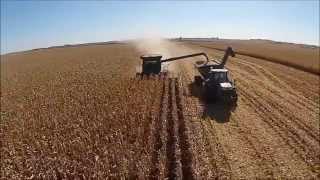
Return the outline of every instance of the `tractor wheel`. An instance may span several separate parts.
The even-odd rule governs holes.
[[[202,78],[199,76],[195,76],[194,79],[194,81],[197,86],[201,86],[202,84]]]

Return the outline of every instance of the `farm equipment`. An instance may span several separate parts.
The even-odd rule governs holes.
[[[195,84],[203,87],[206,99],[209,100],[214,100],[219,99],[225,102],[232,104],[236,104],[237,100],[237,96],[235,82],[230,78],[229,74],[229,70],[224,67],[230,54],[234,58],[235,54],[232,49],[233,48],[228,47],[226,51],[224,56],[220,62],[213,60],[203,64],[196,64],[195,66],[198,70],[200,74],[199,76],[195,76],[194,79]]]
[[[228,47],[225,52],[224,56],[221,61],[213,60],[209,60],[208,56],[204,53],[198,53],[166,59],[162,60],[162,56],[157,54],[145,55],[141,56],[142,62],[142,72],[136,74],[141,75],[146,75],[159,74],[164,73],[161,68],[161,63],[168,62],[188,58],[198,56],[203,56],[206,58],[206,62],[196,63],[195,66],[198,71],[200,75],[195,76],[194,83],[198,86],[202,87],[204,89],[206,100],[213,100],[220,99],[225,102],[233,104],[236,104],[237,100],[237,95],[236,90],[235,83],[229,76],[229,71],[224,67],[226,63],[229,56],[235,57],[235,54],[231,47]]]
[[[142,72],[137,74],[149,75],[154,74],[159,74],[162,72],[161,65],[162,63],[167,62],[193,57],[198,56],[205,56],[205,57],[208,63],[209,60],[208,57],[205,53],[195,53],[197,54],[192,54],[183,56],[175,57],[167,59],[161,60],[162,56],[163,55],[156,54],[152,54],[144,55],[140,57],[142,60]]]

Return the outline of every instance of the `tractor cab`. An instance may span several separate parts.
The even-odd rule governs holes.
[[[226,69],[210,69],[205,79],[205,89],[206,97],[209,99],[221,99],[226,102],[236,102],[237,100],[237,95],[234,82],[230,80],[228,70]]]
[[[162,56],[157,54],[150,54],[148,55],[144,55],[139,58],[141,58],[143,62],[142,63],[142,73],[145,74],[149,75],[150,74],[159,74],[161,71],[161,60]]]
[[[211,69],[209,73],[209,78],[215,82],[218,83],[223,83],[228,81],[228,70],[226,69]]]
[[[226,69],[211,69],[209,73],[208,72],[207,80],[211,82],[206,82],[214,86],[219,86],[219,88],[221,88],[225,90],[229,89],[233,89],[234,86],[232,81],[230,79],[228,74],[228,70]]]
[[[215,82],[219,83],[228,81],[229,77],[228,79],[228,70],[226,69],[218,69],[210,68],[209,70],[205,70],[208,72],[206,73],[204,78],[206,79],[210,79],[211,82]]]

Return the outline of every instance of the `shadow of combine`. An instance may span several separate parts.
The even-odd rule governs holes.
[[[230,117],[231,113],[235,108],[222,102],[216,101],[208,101],[203,94],[204,94],[204,90],[193,82],[194,83],[189,84],[189,86],[188,87],[192,97],[193,96],[199,98],[199,99],[202,104],[204,109],[203,108],[202,118],[206,118],[208,117],[215,120],[219,123],[224,123],[229,122]]]

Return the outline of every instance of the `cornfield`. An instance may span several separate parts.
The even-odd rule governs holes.
[[[135,76],[135,67],[139,65],[139,58],[141,54],[133,44],[127,43],[109,44],[105,43],[79,46],[58,47],[24,52],[1,56],[1,109],[0,132],[0,179],[186,179],[316,179],[319,175],[319,76],[277,63],[243,55],[232,58],[226,65],[236,82],[239,98],[237,108],[231,112],[218,103],[210,104],[204,102],[200,90],[192,83],[196,72],[191,61],[174,64],[170,70],[181,74],[174,76]],[[184,42],[180,44],[169,41],[157,46],[148,45],[149,49],[162,50],[167,57],[189,54],[193,52],[205,52],[211,57],[219,58],[222,52],[194,43],[190,45]]]

